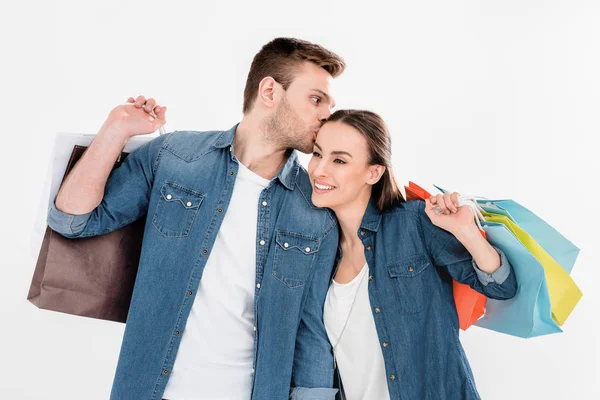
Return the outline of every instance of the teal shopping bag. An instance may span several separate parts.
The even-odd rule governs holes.
[[[580,249],[542,219],[526,208],[513,200],[480,200],[477,204],[488,206],[489,212],[496,213],[500,210],[507,213],[513,221],[519,225],[524,230],[555,260],[570,274],[578,256]]]
[[[562,330],[552,318],[551,303],[543,266],[507,227],[502,224],[490,222],[483,222],[482,224],[490,244],[502,250],[513,267],[518,284],[517,294],[512,299],[504,300],[488,299],[485,315],[474,324],[477,326],[518,337],[527,338],[562,332]]]
[[[542,248],[570,274],[578,256],[580,249],[550,225],[528,209],[515,201],[509,199],[497,200],[477,199],[478,205],[488,212],[507,216],[529,234]],[[434,186],[443,193],[447,191],[435,185]]]

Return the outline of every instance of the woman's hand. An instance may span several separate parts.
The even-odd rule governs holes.
[[[426,206],[425,211],[433,224],[451,233],[456,236],[469,231],[477,230],[474,220],[473,210],[467,206],[458,207],[459,192],[453,193],[446,193],[431,197],[425,200]]]
[[[472,256],[479,269],[489,274],[494,273],[501,265],[501,260],[498,253],[487,241],[481,234],[477,226],[474,221],[474,216],[471,207],[467,206],[458,206],[459,192],[440,194],[425,200],[426,204],[425,211],[433,224],[453,234],[463,245]]]

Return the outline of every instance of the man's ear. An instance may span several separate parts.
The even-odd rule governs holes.
[[[270,76],[263,78],[259,84],[258,93],[258,99],[265,107],[272,108],[276,106],[277,91],[279,90],[280,85]]]
[[[385,172],[386,169],[387,168],[381,165],[371,165],[369,169],[369,177],[367,181],[367,183],[371,185],[375,185],[381,178]]]

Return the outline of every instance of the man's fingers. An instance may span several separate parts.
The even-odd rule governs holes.
[[[147,99],[143,107],[144,111],[145,111],[148,113],[152,112],[153,111],[155,106],[156,106],[156,101],[154,98],[151,98]]]
[[[144,103],[146,102],[146,98],[143,96],[141,95],[137,97],[134,104],[136,108],[141,108]]]
[[[154,110],[154,111],[158,118],[162,120],[166,120],[166,113],[167,107],[165,106],[157,106]]]

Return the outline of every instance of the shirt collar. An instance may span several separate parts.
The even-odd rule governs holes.
[[[294,185],[300,166],[298,160],[298,156],[296,150],[289,150],[288,152],[289,156],[283,166],[275,177],[288,189],[294,191]],[[237,123],[230,129],[224,132],[219,136],[214,145],[217,148],[225,148],[230,146],[232,157],[234,153],[234,136],[239,123]]]
[[[361,229],[365,229],[370,231],[377,232],[381,219],[381,213],[379,210],[373,197],[371,197],[365,212],[361,225]]]

